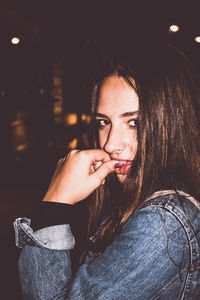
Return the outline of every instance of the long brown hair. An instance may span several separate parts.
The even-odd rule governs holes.
[[[105,185],[100,187],[93,193],[89,206],[90,210],[89,235],[93,234],[96,230],[99,223],[108,215],[112,216],[103,228],[100,235],[101,237],[99,246],[99,250],[103,250],[122,229],[124,224],[132,213],[142,205],[146,198],[156,191],[168,188],[173,189],[180,188],[180,185],[185,187],[187,191],[196,196],[200,196],[200,141],[198,112],[200,95],[199,86],[199,80],[185,55],[171,46],[167,46],[154,53],[143,58],[134,60],[134,55],[125,61],[120,61],[120,58],[106,62],[106,66],[102,69],[95,82],[92,93],[92,113],[94,113],[98,102],[98,96],[100,88],[104,78],[110,76],[118,76],[123,78],[130,86],[136,90],[139,100],[140,111],[138,123],[138,150],[134,165],[123,186],[118,181],[115,174],[107,176]],[[98,147],[98,137],[94,130],[95,147]],[[132,84],[134,79],[135,85]]]

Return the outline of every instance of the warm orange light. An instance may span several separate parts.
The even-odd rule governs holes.
[[[15,45],[19,44],[20,40],[18,37],[15,37],[11,38],[11,42],[14,46]]]
[[[86,123],[89,124],[91,120],[91,116],[84,113],[81,115],[81,120]]]
[[[169,29],[171,32],[176,32],[180,30],[178,29],[180,29],[178,25],[171,25]]]
[[[195,42],[200,43],[200,36],[198,36],[194,38]]]
[[[60,104],[61,103],[55,103],[53,111],[54,111],[54,115],[57,115],[62,113],[62,108]]]
[[[69,149],[73,149],[77,147],[78,141],[76,137],[75,139],[74,139],[70,142],[68,143],[68,147]]]
[[[28,145],[26,144],[22,144],[17,146],[16,145],[16,149],[15,147],[16,151],[23,151],[27,149],[28,147]]]
[[[78,120],[77,114],[75,113],[70,113],[66,115],[65,120],[66,125],[73,125],[77,124]]]

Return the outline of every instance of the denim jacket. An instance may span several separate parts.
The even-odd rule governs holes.
[[[16,245],[23,248],[19,260],[19,273],[24,299],[47,300],[54,299],[58,300],[65,299],[103,300],[122,299],[152,300],[159,299],[165,300],[194,299],[200,299],[200,212],[199,203],[192,197],[180,191],[178,193],[168,190],[154,193],[142,207],[131,215],[124,226],[122,231],[105,250],[102,254],[96,255],[90,252],[87,256],[85,262],[79,268],[76,274],[72,277],[70,257],[70,251],[74,246],[74,240],[69,225],[59,225],[49,227],[33,232],[30,226],[30,220],[22,218],[17,219],[14,223],[16,234]]]

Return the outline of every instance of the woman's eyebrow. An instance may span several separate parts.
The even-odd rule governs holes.
[[[94,115],[95,117],[99,117],[108,118],[106,115],[99,113],[95,112]]]
[[[127,117],[134,116],[138,117],[139,111],[129,111],[131,112],[127,112],[120,114],[120,117]]]
[[[126,112],[119,115],[120,117],[121,118],[133,116],[138,117],[139,111],[129,111],[131,112]],[[94,114],[95,117],[99,117],[108,118],[106,115],[96,112]]]

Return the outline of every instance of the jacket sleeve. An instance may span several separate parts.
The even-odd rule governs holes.
[[[71,267],[69,249],[63,250],[52,250],[36,246],[25,246],[21,254],[19,261],[19,266],[20,278],[25,299],[63,299],[83,299],[87,300],[124,299],[153,299],[166,292],[170,286],[181,285],[175,290],[180,294],[175,294],[173,299],[178,299],[180,295],[182,284],[179,279],[181,263],[181,267],[182,281],[187,269],[188,258],[187,239],[185,232],[179,221],[171,213],[160,207],[149,206],[136,212],[129,218],[122,231],[106,249],[103,253],[90,262],[87,257],[86,261],[78,270],[74,278],[71,277]]]

